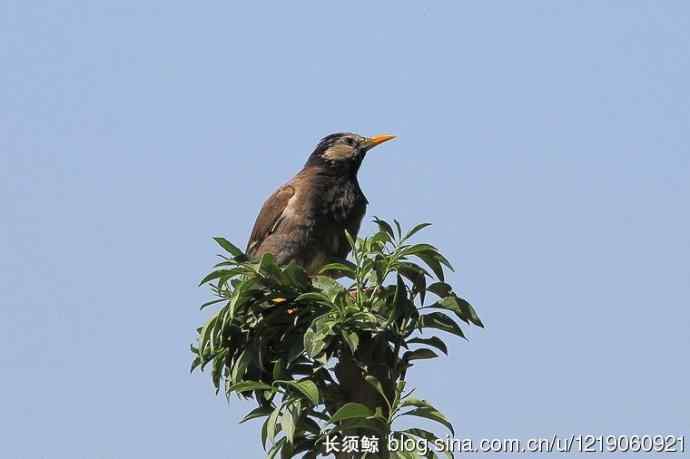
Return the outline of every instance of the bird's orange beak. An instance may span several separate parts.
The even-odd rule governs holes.
[[[387,134],[379,134],[381,135],[376,135],[368,138],[367,141],[367,146],[368,148],[372,148],[383,143],[396,138],[396,136]]]

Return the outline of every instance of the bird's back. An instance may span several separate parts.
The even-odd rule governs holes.
[[[291,180],[271,195],[264,204],[254,226],[247,249],[247,254],[252,258],[257,258],[266,253],[273,254],[277,263],[284,264],[293,261],[303,266],[308,272],[315,272],[332,258],[345,258],[349,252],[350,248],[345,235],[345,229],[355,236],[358,232],[366,209],[367,201],[360,188],[355,176],[339,176],[317,167],[307,167]]]

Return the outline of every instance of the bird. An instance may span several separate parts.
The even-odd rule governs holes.
[[[258,259],[269,252],[277,265],[285,265],[293,262],[303,267],[309,275],[317,274],[323,266],[332,261],[345,259],[351,248],[346,236],[346,231],[356,238],[368,203],[358,181],[357,174],[367,153],[373,148],[397,137],[389,134],[383,134],[367,137],[348,132],[329,134],[319,141],[300,172],[270,195],[263,205],[253,227],[246,251],[247,256],[251,259]]]

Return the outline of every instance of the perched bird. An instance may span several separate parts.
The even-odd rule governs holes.
[[[368,202],[358,183],[357,174],[364,158],[370,149],[396,137],[391,135],[381,135],[365,137],[352,133],[337,133],[323,137],[309,157],[303,169],[292,179],[273,193],[264,204],[255,223],[246,252],[249,257],[255,259],[271,252],[277,264],[286,264],[292,261],[304,267],[309,274],[317,273],[329,260],[345,258],[351,249],[345,235],[345,229],[354,237],[358,233]]]

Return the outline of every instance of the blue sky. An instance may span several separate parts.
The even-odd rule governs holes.
[[[260,204],[273,189],[298,171],[317,140],[330,132],[396,133],[400,138],[368,156],[359,177],[371,204],[367,215],[401,219],[402,223],[434,222],[423,238],[439,246],[457,267],[450,279],[476,306],[488,328],[469,331],[470,342],[452,341],[449,358],[420,363],[410,377],[420,394],[443,408],[463,438],[521,437],[581,434],[689,434],[690,262],[690,4],[681,1],[365,2],[165,2],[103,1],[22,2],[0,1],[0,340],[2,457],[37,458],[261,457],[256,424],[236,425],[248,405],[214,396],[207,375],[188,375],[194,329],[206,316],[197,309],[208,293],[195,285],[214,260],[213,236],[221,235],[244,246]]]

